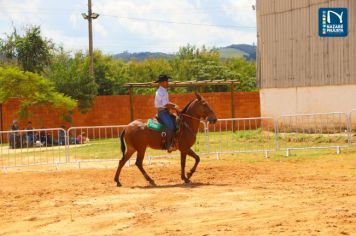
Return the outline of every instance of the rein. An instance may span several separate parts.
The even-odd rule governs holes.
[[[185,126],[189,131],[191,133],[194,135],[196,135],[196,134],[186,122],[182,119],[181,124],[181,126]],[[187,117],[188,118],[199,121],[200,123],[200,119],[197,118],[186,114],[184,113],[180,113],[179,116]],[[179,138],[180,139],[183,132],[180,131]]]
[[[196,120],[200,122],[200,119],[187,114],[185,114],[188,110],[192,104],[193,103],[190,103],[187,108],[183,109],[184,113],[181,113],[178,114],[179,117],[182,117],[181,124],[180,123],[181,128],[180,131],[181,129],[178,140],[180,140],[183,132],[182,131],[182,126],[185,126],[189,132],[193,134],[195,137],[196,133],[192,129],[183,119],[185,117],[189,118],[193,120]]]
[[[192,119],[200,121],[201,120],[197,118],[183,113],[179,114],[180,115],[185,116]]]

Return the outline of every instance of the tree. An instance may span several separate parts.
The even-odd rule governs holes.
[[[0,67],[0,103],[4,103],[11,98],[19,98],[21,103],[19,112],[21,116],[27,116],[28,112],[28,108],[35,105],[47,105],[64,110],[65,112],[69,112],[73,110],[76,106],[76,102],[72,99],[65,95],[56,91],[55,88],[51,82],[39,75],[31,72],[26,72],[22,71],[17,68],[13,67]]]
[[[239,81],[239,85],[236,85],[235,89],[242,91],[253,91],[257,90],[256,79],[256,63],[253,61],[246,61],[245,59],[241,58],[230,58],[232,59],[228,59],[224,62],[226,69],[224,70],[227,78],[234,79]]]
[[[113,63],[114,59],[110,56],[104,55],[101,51],[97,50],[94,53],[94,74],[95,82],[98,86],[98,95],[112,95],[113,91],[114,81],[112,67],[113,69]]]
[[[201,49],[197,48],[193,46],[188,45],[188,46],[181,48],[177,54],[175,62],[175,69],[177,73],[178,80],[184,81],[187,80],[217,80],[226,79],[224,76],[224,65],[220,59],[219,52],[215,49],[208,49],[203,46]],[[227,91],[227,86],[209,86],[203,88],[203,92],[218,91]],[[195,88],[187,88],[186,91],[191,91]]]
[[[54,48],[54,44],[49,40],[46,39],[41,36],[41,30],[39,26],[34,26],[26,29],[24,35],[22,36],[18,34],[16,28],[9,36],[8,34],[6,40],[0,40],[0,54],[6,58],[8,62],[17,62],[24,71],[28,71],[36,73],[41,73],[45,67],[49,65],[51,60],[51,52]]]
[[[53,62],[47,69],[45,73],[48,79],[53,82],[57,90],[62,93],[78,101],[78,107],[80,111],[84,113],[88,111],[93,105],[95,96],[97,95],[97,89],[98,87],[93,78],[89,76],[88,72],[89,64],[89,58],[81,52],[76,53],[73,59],[69,54],[62,49],[53,57]]]

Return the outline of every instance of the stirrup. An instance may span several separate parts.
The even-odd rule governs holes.
[[[167,152],[170,153],[177,150],[178,149],[174,146],[171,146],[167,148]]]
[[[173,145],[167,148],[167,152],[170,153],[174,151],[177,151],[178,149],[176,145]]]

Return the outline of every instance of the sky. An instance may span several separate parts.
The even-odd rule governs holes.
[[[179,48],[188,44],[200,47],[204,45],[208,47],[220,47],[242,43],[251,44],[256,43],[256,21],[255,12],[252,7],[256,0],[180,0],[176,1],[172,0],[92,0],[93,12],[100,14],[99,18],[93,21],[93,34],[94,48],[99,49],[106,53],[114,54],[125,51],[132,52],[142,52],[146,51],[172,53],[177,52]],[[81,14],[87,12],[87,0],[0,0],[0,37],[4,38],[6,33],[11,33],[15,26],[18,31],[22,32],[25,27],[36,25],[41,26],[43,36],[54,41],[57,45],[61,45],[67,50],[88,50],[88,24]]]

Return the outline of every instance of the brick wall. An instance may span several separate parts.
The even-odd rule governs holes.
[[[63,123],[66,127],[75,126],[88,126],[111,125],[117,125],[128,124],[130,121],[130,99],[128,95],[121,96],[97,96],[94,107],[87,114],[82,114],[76,110],[73,116],[73,124],[63,122],[61,118],[61,112],[42,106],[30,109],[31,116],[27,119],[23,120],[19,120],[16,113],[19,107],[19,101],[15,99],[9,101],[4,104],[2,109],[3,117],[3,129],[7,131],[13,119],[18,119],[20,124],[20,128],[25,128],[28,120],[31,120],[34,128],[49,128],[60,127]],[[260,117],[260,105],[259,92],[234,92],[235,106],[235,117]],[[216,114],[218,118],[231,118],[231,113],[230,92],[224,93],[205,93],[201,94],[208,102]],[[134,96],[134,115],[135,119],[146,119],[152,117],[156,112],[154,105],[154,95]],[[193,94],[170,94],[170,101],[176,103],[182,108],[191,100],[196,96]]]

